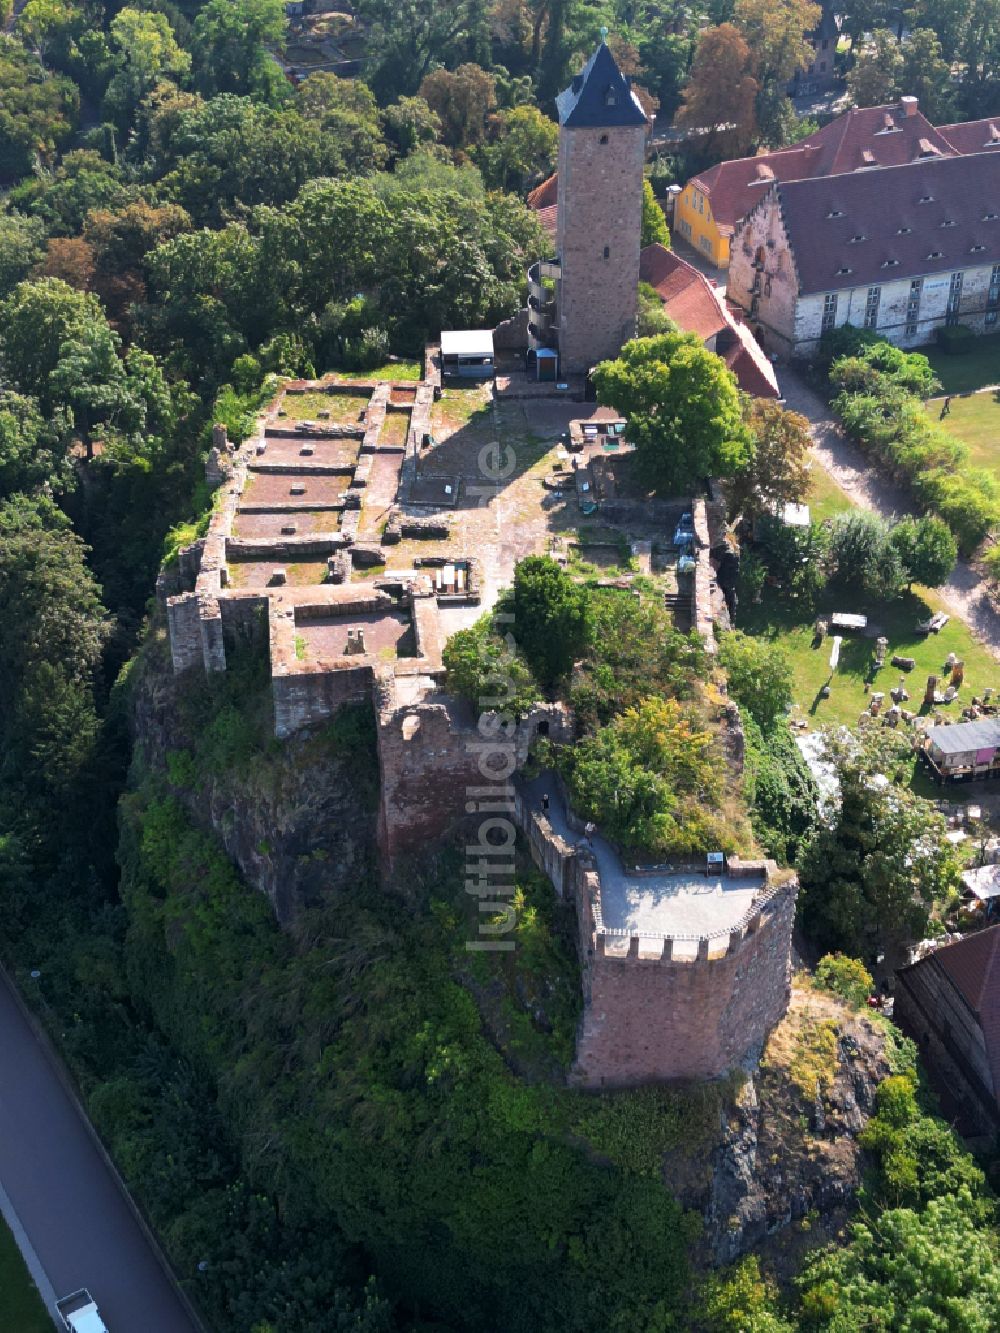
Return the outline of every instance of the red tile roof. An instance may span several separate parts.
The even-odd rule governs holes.
[[[928,159],[904,166],[777,184],[770,188],[778,203],[798,275],[800,294],[851,288],[905,278],[923,277],[1000,262],[1000,153]]]
[[[696,333],[705,342],[728,325],[728,318],[707,278],[673,251],[654,243],[640,252],[639,278],[657,291],[664,303],[664,309],[683,331]]]
[[[812,163],[817,150],[798,147],[751,158],[736,159],[718,164],[687,183],[702,190],[709,198],[714,221],[722,234],[731,233],[737,221],[746,215],[772,180],[795,180],[813,175]]]
[[[537,218],[539,222],[544,229],[554,241],[557,231],[557,206],[553,204],[549,206],[541,208],[537,210]]]
[[[713,216],[720,231],[727,234],[752,207],[769,179],[785,181],[815,178],[913,162],[925,157],[953,156],[961,151],[910,102],[849,110],[793,147],[766,154],[724,162],[691,179],[709,197]]]
[[[527,194],[527,205],[534,210],[541,210],[557,203],[557,172],[552,175]]]
[[[721,354],[744,391],[756,397],[779,397],[779,391],[773,367],[750,330],[731,315],[723,300],[703,274],[674,252],[657,243],[642,249],[640,256],[640,281],[652,285],[663,301],[665,310],[682,331],[696,333],[705,343],[728,330],[730,344]]]
[[[914,966],[919,967],[930,965],[940,968],[972,1010],[983,1032],[987,1057],[992,1075],[994,1096],[1000,1101],[1000,925],[995,925],[953,944],[944,946]]]
[[[989,119],[952,124],[939,127],[939,133],[961,154],[976,153],[1000,147],[1000,116]]]
[[[728,367],[735,374],[740,389],[754,397],[779,399],[780,391],[773,365],[747,325],[734,319],[731,324],[738,341],[723,354]]]

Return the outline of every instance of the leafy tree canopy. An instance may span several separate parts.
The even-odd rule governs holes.
[[[625,345],[619,358],[598,365],[593,376],[600,401],[613,407],[629,420],[629,437],[634,441],[643,475],[651,486],[663,494],[684,494],[708,476],[717,475],[728,478],[747,463],[752,449],[742,418],[740,398],[734,378],[721,359],[705,348],[697,335],[676,333],[634,340]]]

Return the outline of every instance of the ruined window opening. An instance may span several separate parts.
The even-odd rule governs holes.
[[[549,736],[549,720],[541,720],[537,726],[536,735],[540,737]]]

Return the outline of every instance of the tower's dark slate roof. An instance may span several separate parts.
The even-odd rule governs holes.
[[[606,44],[602,41],[582,71],[567,89],[557,96],[556,102],[560,125],[566,128],[608,128],[646,125],[647,120],[640,104]]]

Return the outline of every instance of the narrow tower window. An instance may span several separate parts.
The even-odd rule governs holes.
[[[609,259],[610,255],[610,247],[606,246],[605,245],[603,255],[604,253],[604,259]]]

